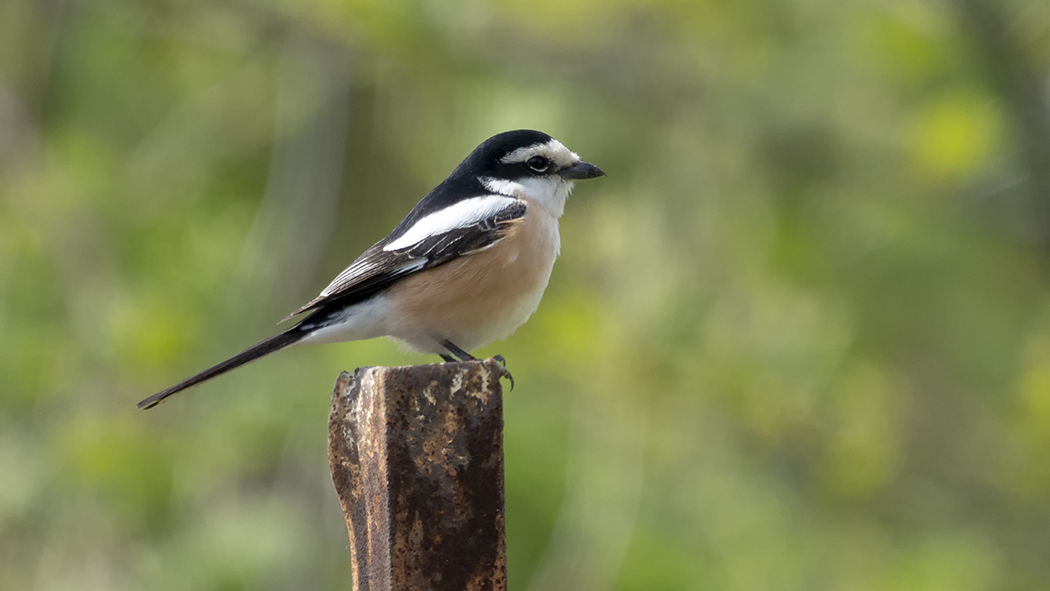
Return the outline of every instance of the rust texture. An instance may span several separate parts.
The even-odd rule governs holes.
[[[353,583],[355,591],[506,591],[501,367],[495,360],[485,360],[392,368],[378,367],[360,368],[352,375],[344,371],[335,383],[329,418],[329,454],[333,481],[340,498],[349,530]]]

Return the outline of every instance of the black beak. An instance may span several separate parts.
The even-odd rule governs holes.
[[[580,161],[559,170],[558,173],[562,178],[574,180],[589,179],[607,175],[601,169],[594,165],[587,162]]]

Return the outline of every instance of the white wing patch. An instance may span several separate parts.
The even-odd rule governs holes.
[[[472,225],[495,214],[518,201],[510,196],[488,195],[462,200],[446,208],[428,215],[419,220],[400,237],[384,246],[383,251],[399,250],[410,247],[430,237]]]

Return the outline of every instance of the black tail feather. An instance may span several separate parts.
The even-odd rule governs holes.
[[[307,333],[297,330],[298,326],[287,331],[264,340],[228,359],[193,376],[165,390],[143,400],[136,405],[140,409],[148,409],[155,406],[170,396],[188,388],[220,375],[269,354],[293,344],[305,337]]]

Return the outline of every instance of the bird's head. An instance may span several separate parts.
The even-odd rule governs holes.
[[[476,179],[487,190],[537,203],[559,216],[563,213],[565,201],[576,181],[604,176],[604,172],[595,165],[582,161],[578,155],[547,134],[531,130],[516,130],[498,134],[481,143],[460,165],[453,174]]]

